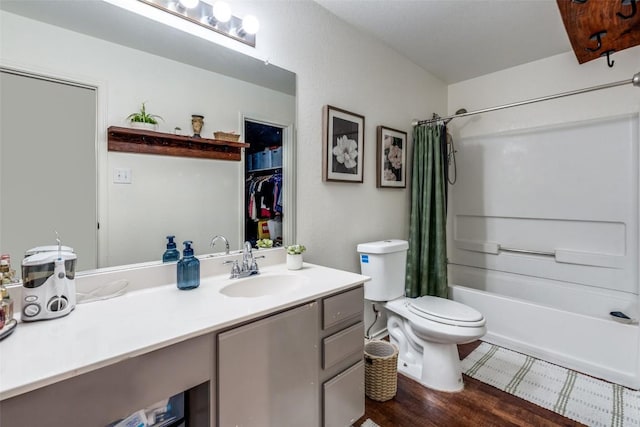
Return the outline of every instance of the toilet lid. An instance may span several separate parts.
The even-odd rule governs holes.
[[[482,314],[478,311],[470,307],[460,303],[444,298],[428,296],[410,299],[409,310],[418,316],[444,323],[462,326],[479,326],[485,322]]]

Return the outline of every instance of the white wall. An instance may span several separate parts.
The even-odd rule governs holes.
[[[385,238],[406,238],[408,234],[409,190],[375,189],[376,126],[384,125],[411,133],[410,119],[428,116],[433,111],[444,111],[446,104],[446,85],[381,43],[361,34],[309,0],[290,2],[271,1],[255,2],[233,2],[234,13],[241,15],[250,10],[260,18],[261,28],[255,50],[227,39],[222,42],[232,48],[262,59],[297,73],[297,191],[296,196],[298,241],[307,245],[307,261],[359,272],[358,260],[355,250],[357,243]],[[330,104],[365,116],[364,184],[321,182],[322,108],[324,104]],[[47,36],[24,40],[30,48],[23,52],[3,46],[2,55],[55,68],[76,57],[75,73],[104,80],[110,78],[107,72],[96,73],[105,68],[111,72],[144,74],[153,80],[162,68],[148,64],[135,65],[142,54],[131,50],[126,67],[103,61],[100,55],[86,53],[78,58],[77,44],[57,29]],[[109,124],[121,121],[141,99],[148,100],[154,112],[169,111],[172,118],[184,113],[185,120],[196,109],[213,118],[207,109],[216,104],[208,97],[208,103],[191,103],[192,111],[170,110],[161,99],[183,99],[182,85],[177,84],[134,89],[127,87],[109,90]],[[235,116],[232,122],[222,117],[219,126],[224,129],[235,128]],[[52,50],[47,37],[58,47]],[[3,29],[5,41],[9,30]],[[8,20],[3,16],[3,27]],[[175,121],[169,121],[171,129]],[[196,75],[202,72],[194,69]]]
[[[578,64],[573,51],[451,85],[448,91],[448,105],[450,115],[461,107],[471,111],[595,86],[618,81],[630,81],[633,75],[640,71],[640,46],[614,53],[615,64],[614,68],[608,68],[604,59]],[[495,135],[577,122],[593,121],[606,118],[640,113],[640,90],[629,83],[622,86],[577,95],[453,120],[449,126],[455,140],[485,135]],[[456,197],[456,190],[464,191],[465,186],[460,184],[451,188],[452,199]],[[466,178],[472,180],[483,180],[482,175]],[[624,209],[637,211],[637,207],[625,205]],[[576,150],[574,159],[584,159]],[[563,166],[571,172],[571,161]],[[638,241],[637,236],[626,244],[631,244]],[[598,171],[610,178],[612,173]],[[629,195],[629,203],[638,196]],[[460,171],[460,179],[464,179],[464,171]],[[638,285],[628,284],[636,290]],[[593,199],[592,203],[596,204],[600,201]],[[479,164],[483,159],[477,158]],[[637,270],[633,276],[637,277]],[[637,183],[632,187],[637,188]]]
[[[573,209],[568,219],[582,219],[582,225],[588,224],[587,220],[598,219],[604,209],[613,207],[604,217],[606,223],[620,227],[623,233],[614,234],[609,230],[598,239],[598,245],[609,239],[619,246],[619,254],[630,259],[620,270],[591,271],[587,266],[576,266],[576,272],[594,278],[599,274],[609,281],[605,286],[585,280],[567,279],[577,292],[597,292],[626,299],[629,305],[621,304],[631,313],[635,313],[640,305],[637,280],[639,269],[637,256],[638,232],[638,201],[637,115],[640,111],[640,89],[628,84],[617,87],[453,120],[449,126],[455,139],[469,141],[468,147],[473,148],[473,142],[491,139],[488,144],[501,140],[493,135],[517,135],[519,131],[533,130],[532,136],[538,135],[540,148],[520,159],[527,164],[514,163],[484,171],[492,163],[483,157],[489,150],[476,144],[474,153],[458,153],[467,166],[458,173],[460,182],[451,189],[452,201],[449,214],[456,215],[456,197],[468,202],[469,186],[462,181],[486,182],[485,177],[503,174],[503,179],[509,180],[513,190],[522,179],[523,191],[511,198],[505,190],[509,185],[491,187],[490,192],[485,192],[483,203],[495,207],[497,202],[500,215],[505,217],[560,218],[563,203]],[[448,86],[448,106],[450,114],[463,107],[470,111],[556,94],[623,80],[630,81],[633,75],[640,71],[640,46],[614,53],[615,67],[608,68],[604,59],[579,65],[572,51],[559,55]],[[632,137],[625,139],[610,134],[589,147],[586,138],[565,142],[555,150],[547,148],[546,157],[539,157],[544,149],[544,132],[550,128],[563,129],[572,123],[579,123],[583,132],[595,123],[605,123],[606,118],[627,116],[627,133]],[[534,184],[528,184],[535,177],[531,168],[537,164],[543,166],[541,183],[553,176],[564,177],[562,183],[548,191],[539,191],[540,203],[534,208],[525,209],[527,203],[518,203],[519,196],[533,192]],[[492,146],[494,157],[517,160],[518,154]],[[528,275],[544,277],[555,268],[562,268],[552,260],[547,270],[532,271]],[[571,197],[565,197],[557,203],[548,203],[552,198],[549,194],[562,194],[569,187],[573,188]],[[596,157],[592,167],[581,171],[586,159]],[[474,209],[477,215],[491,215],[490,208]],[[597,315],[606,317],[609,310],[601,307]],[[595,235],[598,231],[592,228],[577,234],[584,233]],[[535,247],[537,235],[525,244]],[[569,232],[571,224],[563,224],[563,234]],[[460,253],[449,240],[450,252]],[[456,280],[456,267],[452,267],[451,279]],[[574,200],[580,196],[586,202],[581,205]],[[553,226],[553,221],[546,221],[545,230]],[[618,198],[616,202],[606,201],[612,195]],[[527,257],[512,256],[519,262]],[[511,238],[524,236],[511,232]],[[548,214],[539,214],[546,206]],[[459,149],[463,151],[467,145],[461,145]],[[578,289],[577,283],[586,284]]]
[[[634,74],[640,71],[640,46],[614,53],[615,64],[613,68],[607,67],[605,58],[579,65],[573,51],[451,85],[448,89],[448,110],[451,115],[461,107],[471,111],[584,88],[612,82],[631,79]],[[640,90],[629,85],[548,101],[457,119],[451,122],[450,126],[455,136],[462,137],[495,133],[612,116],[640,112]]]
[[[377,189],[375,177],[376,126],[383,125],[406,131],[411,139],[411,119],[427,117],[434,111],[445,111],[447,86],[391,49],[351,28],[312,1],[239,2],[245,10],[254,10],[261,22],[256,55],[297,73],[297,122],[298,172],[297,177],[298,241],[308,247],[307,261],[358,272],[359,262],[355,249],[358,243],[387,238],[408,238],[410,189]],[[322,108],[326,103],[365,116],[364,180],[362,184],[322,182]]]
[[[250,114],[284,124],[295,123],[295,97],[163,58],[0,11],[2,24],[2,63],[54,75],[75,78],[80,81],[98,84],[102,100],[100,108],[106,119],[98,128],[98,146],[104,160],[100,165],[100,267],[161,259],[166,235],[175,234],[179,249],[183,240],[193,240],[196,253],[210,253],[209,240],[216,234],[226,234],[233,249],[240,248],[242,240],[242,218],[240,212],[243,202],[242,162],[106,152],[106,126],[127,126],[126,117],[140,108],[140,103],[146,101],[147,111],[162,116],[158,130],[171,133],[178,125],[186,136],[191,134],[191,114],[201,114],[206,117],[201,136],[212,138],[215,130],[242,132],[239,121],[240,113]],[[133,184],[113,184],[113,168],[127,168],[132,170]]]

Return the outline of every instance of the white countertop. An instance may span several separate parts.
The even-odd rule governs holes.
[[[251,298],[225,296],[218,291],[233,280],[226,274],[202,278],[200,286],[194,290],[180,291],[174,284],[155,286],[131,292],[116,298],[78,305],[68,316],[50,320],[19,324],[13,334],[0,342],[0,400],[8,398],[145,353],[254,318],[352,287],[367,280],[366,276],[305,263],[302,270],[288,271],[283,263],[261,268],[261,275],[290,274],[306,277],[305,285],[295,290],[277,295]]]

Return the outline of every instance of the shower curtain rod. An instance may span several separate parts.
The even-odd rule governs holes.
[[[572,91],[527,100],[479,110],[452,115],[445,117],[439,117],[425,120],[415,121],[412,123],[414,126],[419,125],[435,123],[439,121],[443,121],[447,122],[455,118],[468,116],[519,106],[544,101],[580,94],[629,84],[640,88],[640,72],[638,72],[630,79],[610,83]]]

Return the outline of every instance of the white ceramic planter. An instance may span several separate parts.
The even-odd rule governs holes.
[[[287,254],[286,262],[288,270],[298,270],[302,268],[303,261],[303,257],[302,254]]]
[[[154,131],[157,129],[157,125],[149,123],[137,122],[130,122],[130,126],[133,128],[149,130]]]

